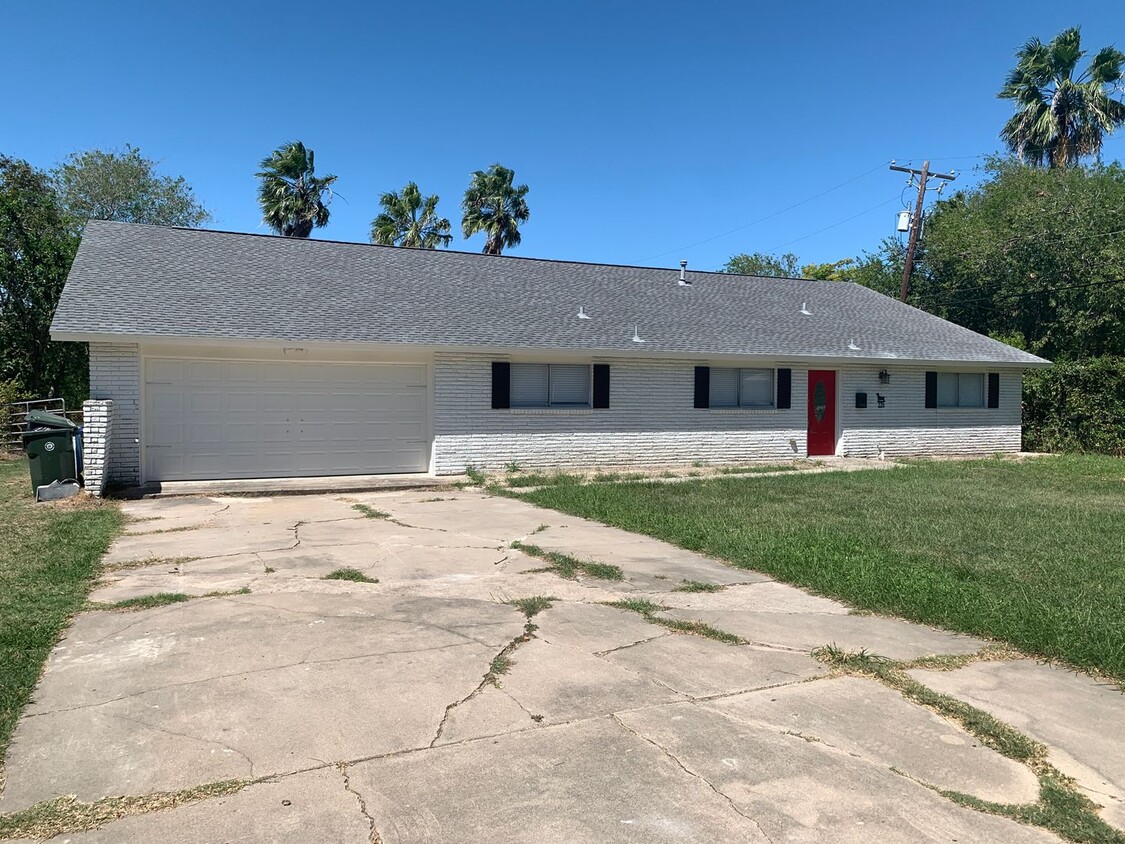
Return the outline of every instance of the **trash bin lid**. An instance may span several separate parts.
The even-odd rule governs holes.
[[[63,429],[72,429],[77,427],[77,425],[64,417],[44,411],[36,410],[30,410],[27,416],[27,424],[31,427]]]

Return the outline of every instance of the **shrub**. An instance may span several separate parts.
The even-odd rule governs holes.
[[[1125,456],[1125,358],[1108,356],[1081,360],[1060,362],[1050,369],[1026,373],[1023,389],[1024,448],[1034,451],[1090,452]]]

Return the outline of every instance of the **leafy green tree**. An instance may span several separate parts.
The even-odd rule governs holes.
[[[1125,354],[1125,248],[1125,172],[1120,165],[1045,169],[1025,166],[1015,161],[996,159],[989,163],[989,176],[981,185],[936,203],[927,221],[927,231],[914,280],[912,301],[923,309],[1051,359]]]
[[[333,175],[319,177],[315,175],[314,152],[298,140],[279,147],[260,163],[261,169],[256,175],[260,180],[259,201],[264,221],[278,234],[288,237],[309,238],[314,227],[324,227],[328,222],[330,214],[327,206],[333,196],[331,188],[337,177]]]
[[[82,224],[88,219],[96,219],[170,226],[195,227],[202,226],[211,220],[211,215],[196,199],[192,189],[182,177],[162,176],[156,172],[157,162],[142,156],[138,148],[128,145],[122,150],[89,150],[72,154],[51,172],[50,179],[63,211]]]
[[[1073,166],[1084,156],[1099,155],[1104,137],[1125,122],[1125,105],[1111,96],[1120,83],[1125,55],[1113,47],[1105,47],[1096,54],[1085,71],[1076,77],[1077,66],[1084,53],[1078,28],[1069,28],[1060,33],[1047,45],[1032,37],[1016,54],[1017,61],[998,97],[1015,101],[1016,113],[1003,127],[1000,136],[1014,154],[1026,162],[1053,167]]]
[[[87,389],[87,355],[84,343],[51,343],[48,329],[79,240],[73,222],[61,208],[47,174],[31,167],[27,162],[0,156],[0,381],[16,382],[19,392],[35,398],[62,397],[73,407],[85,397]]]
[[[796,254],[788,253],[778,256],[758,252],[753,253],[741,253],[733,255],[723,267],[723,272],[735,274],[768,277],[798,278],[800,271],[800,259]]]
[[[387,192],[381,196],[379,202],[384,210],[372,221],[371,242],[382,245],[395,245],[411,248],[435,249],[439,246],[447,247],[452,240],[450,220],[437,216],[437,205],[439,198],[436,194],[423,197],[416,183],[411,181],[406,184],[401,192]]]
[[[520,225],[529,219],[530,212],[525,198],[529,190],[527,185],[514,185],[514,171],[497,163],[485,171],[475,171],[462,202],[462,229],[464,237],[468,238],[478,232],[486,233],[486,241],[482,251],[487,254],[500,255],[504,248],[517,246],[521,241]]]
[[[846,258],[837,261],[819,264],[809,264],[802,266],[801,277],[816,280],[841,281],[849,281],[853,280],[852,276],[858,264],[857,258]]]

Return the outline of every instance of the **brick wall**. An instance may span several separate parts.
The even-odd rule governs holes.
[[[1017,372],[1000,373],[999,408],[925,408],[925,367],[886,367],[891,383],[879,384],[878,366],[840,370],[841,455],[857,457],[902,456],[940,454],[990,454],[998,452],[1019,452],[1021,445],[1021,374]],[[855,392],[867,392],[868,408],[859,410],[855,407]],[[886,399],[884,408],[878,408],[877,397],[880,393]]]
[[[488,470],[502,469],[510,460],[526,468],[690,463],[694,461],[723,462],[793,458],[805,455],[805,409],[807,385],[803,372],[793,371],[792,410],[694,409],[694,361],[642,361],[606,358],[593,361],[611,364],[610,408],[602,410],[491,409],[491,362],[497,358],[484,355],[437,353],[434,365],[434,469],[437,474],[460,473],[469,465]]]
[[[83,405],[83,430],[82,443],[84,487],[92,496],[102,496],[106,483],[106,471],[112,434],[113,410],[113,400],[87,400]]]
[[[110,400],[114,403],[112,428],[110,434],[106,481],[134,485],[140,482],[141,394],[141,364],[138,344],[91,343],[89,351],[90,381],[90,397],[94,400]]]
[[[611,364],[611,407],[607,410],[492,410],[491,405],[491,362],[499,358],[483,355],[437,353],[434,365],[434,471],[438,474],[459,473],[468,465],[495,471],[512,461],[526,468],[733,462],[806,456],[807,369],[792,368],[792,410],[698,410],[693,407],[695,361],[594,360]],[[1020,375],[1002,373],[999,409],[928,409],[924,408],[924,367],[888,367],[892,382],[880,385],[876,364],[839,369],[841,438],[838,453],[849,457],[1010,452],[1020,450]],[[856,391],[867,391],[870,405],[864,411],[854,408]],[[877,392],[887,397],[884,408],[877,407]]]

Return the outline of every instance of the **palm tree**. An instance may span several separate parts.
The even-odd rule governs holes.
[[[1047,45],[1032,37],[1016,54],[1018,61],[998,97],[1015,101],[1017,112],[1005,125],[1000,134],[1010,150],[1026,162],[1053,167],[1073,166],[1082,156],[1099,155],[1104,137],[1125,122],[1125,104],[1109,96],[1119,87],[1125,54],[1112,47],[1105,47],[1096,54],[1083,74],[1074,76],[1079,61],[1083,56],[1079,28],[1070,28],[1060,33]]]
[[[265,222],[278,234],[288,237],[309,238],[314,227],[324,227],[329,219],[328,203],[332,197],[331,185],[336,181],[336,176],[315,177],[314,152],[298,140],[279,147],[261,162],[261,170],[255,175],[260,179],[259,200]]]
[[[463,218],[462,225],[463,234],[467,238],[477,232],[484,231],[488,237],[482,251],[487,254],[500,255],[505,247],[514,247],[522,241],[518,226],[529,219],[529,210],[525,197],[529,190],[527,185],[513,186],[514,171],[494,163],[487,171],[475,171],[462,203]]]
[[[371,236],[372,243],[383,245],[395,245],[411,248],[435,249],[439,246],[448,246],[453,238],[450,233],[451,225],[448,219],[438,217],[436,209],[439,198],[436,194],[426,197],[422,196],[416,183],[411,181],[406,184],[401,192],[387,192],[381,196],[379,202],[384,210],[372,221]]]

